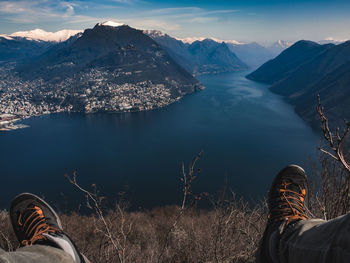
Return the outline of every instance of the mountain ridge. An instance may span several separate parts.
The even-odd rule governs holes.
[[[159,31],[144,31],[148,35],[164,48],[174,60],[182,66],[192,74],[197,75],[230,72],[247,69],[249,67],[237,57],[227,46],[224,42],[220,43],[217,42],[212,39],[208,38],[201,40],[196,40],[191,43],[185,43],[178,39],[172,37]]]
[[[279,56],[263,65],[255,71],[248,75],[247,78],[253,80],[270,84],[270,90],[285,97],[287,101],[293,104],[297,113],[314,127],[319,125],[318,117],[316,112],[317,96],[319,94],[330,116],[330,121],[332,125],[341,126],[343,118],[350,119],[350,102],[349,98],[350,74],[350,40],[339,45],[327,44],[321,45],[315,42],[307,41],[302,40],[296,43],[292,46],[281,53]]]

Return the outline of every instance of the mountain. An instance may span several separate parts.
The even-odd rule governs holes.
[[[151,30],[153,31],[144,31],[148,35],[163,47],[169,53],[172,58],[187,70],[194,75],[229,72],[247,69],[247,65],[240,60],[228,47],[225,43],[219,43],[212,39],[197,40],[191,43],[185,43],[182,41],[169,36],[158,31]]]
[[[28,78],[36,78],[41,77],[45,79],[58,78],[63,78],[84,70],[99,67],[108,70],[122,69],[124,71],[133,71],[142,70],[150,74],[154,74],[159,78],[163,78],[162,74],[166,74],[166,70],[172,71],[182,79],[194,80],[180,67],[169,58],[166,52],[150,38],[145,35],[140,31],[125,25],[116,27],[98,24],[92,29],[86,29],[80,38],[68,45],[60,46],[54,46],[39,56],[31,59],[30,61],[20,65],[16,68],[22,75]],[[145,73],[138,76],[137,79],[147,79]],[[130,77],[123,77],[129,81],[135,81],[134,76]],[[118,81],[125,81],[121,79]]]
[[[51,44],[51,43],[41,41],[37,41],[29,40],[24,38],[14,37],[9,38],[9,37],[2,36],[0,39],[0,61],[6,61],[4,62],[14,61],[38,55],[44,52]]]
[[[345,39],[335,39],[330,37],[319,41],[317,42],[320,44],[335,44],[335,45],[343,43],[349,40]]]
[[[251,79],[273,85],[269,88],[274,92],[284,96],[288,101],[294,105],[297,113],[314,126],[319,126],[319,122],[316,112],[316,98],[319,93],[330,118],[330,122],[334,125],[341,125],[343,118],[350,119],[350,102],[349,98],[350,90],[350,41],[337,45],[329,44],[321,45],[317,43],[309,41],[299,41],[289,48],[282,52],[279,56],[263,65],[254,72],[246,77]]]
[[[105,85],[111,83],[120,85],[124,83],[134,84],[146,81],[150,81],[154,84],[161,84],[167,87],[175,97],[190,93],[201,87],[200,83],[179,65],[153,40],[142,32],[126,25],[116,26],[101,23],[96,25],[93,29],[86,29],[80,37],[74,40],[63,42],[50,48],[45,52],[39,56],[32,58],[28,61],[18,64],[16,70],[22,78],[29,80],[42,79],[47,82],[51,83],[63,81],[68,78],[78,79],[87,75],[93,77],[96,72],[103,75]]]
[[[187,37],[185,38],[175,38],[178,40],[182,41],[184,43],[192,44],[193,42],[198,41],[202,41],[206,39],[209,39],[219,43],[225,42],[227,44],[231,44],[238,45],[245,44],[236,40],[224,40],[211,37]]]
[[[23,31],[17,32],[7,35],[0,35],[0,61],[11,62],[20,60],[28,58],[39,55],[43,53],[50,47],[63,42],[71,38],[78,38],[81,34],[81,30],[61,30],[53,33],[49,32],[39,29],[28,31]]]
[[[279,55],[281,52],[293,45],[293,43],[289,41],[282,40],[278,40],[270,46],[268,48],[275,56]]]
[[[240,44],[226,43],[231,51],[237,55],[242,61],[248,65],[253,68],[256,68],[264,63],[269,60],[275,57],[275,53],[270,51],[268,48],[262,46],[255,42],[251,42],[253,43]]]
[[[189,48],[190,44],[187,44],[168,35],[156,30],[148,30],[143,32],[150,37],[163,47],[174,60],[189,72],[192,74],[196,65],[195,61],[191,60],[192,55],[189,51]]]
[[[194,69],[194,74],[218,73],[229,72],[235,71],[244,70],[248,68],[235,54],[230,51],[228,47],[224,42],[218,43],[210,39],[206,39],[202,41],[196,41],[191,44],[188,49],[192,56],[193,61],[195,61],[196,65]]]
[[[326,113],[333,127],[338,126],[343,127],[343,118],[350,120],[350,60],[333,71],[327,74],[318,82],[311,86],[301,95],[291,100],[295,105],[296,112],[315,127],[319,126],[319,118],[317,114],[315,114],[316,99],[317,95],[320,95],[322,104],[325,108]]]
[[[295,71],[290,73],[286,78],[280,81],[272,86],[271,90],[279,94],[289,96],[297,92],[302,92],[304,90],[320,81],[321,79],[329,73],[335,70],[350,59],[350,42],[346,42],[335,47],[333,44],[320,45],[325,48],[324,52],[319,53],[316,57],[299,66]]]
[[[7,35],[0,35],[0,37],[5,37],[10,40],[10,39],[17,38],[23,38],[27,40],[43,41],[50,42],[62,42],[67,40],[71,37],[82,32],[81,30],[68,30],[66,29],[55,32],[48,32],[41,29],[34,29],[36,30],[25,31],[21,31],[17,32]]]
[[[282,80],[288,76],[299,67],[303,64],[311,60],[332,46],[333,45],[320,45],[314,42],[302,40],[296,43],[289,48],[284,51],[277,57],[267,62],[246,77],[249,79],[268,84],[274,84]]]

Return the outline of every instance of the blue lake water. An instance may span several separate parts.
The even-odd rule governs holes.
[[[317,160],[317,147],[320,142],[320,136],[307,125],[281,97],[270,92],[267,86],[245,79],[246,72],[201,76],[200,80],[206,86],[205,90],[188,96],[166,108],[145,112],[118,114],[54,114],[27,119],[23,122],[31,126],[28,128],[0,134],[0,168],[2,189],[0,193],[0,208],[7,208],[12,197],[21,192],[32,192],[45,197],[56,204],[61,209],[78,207],[83,198],[64,178],[65,173],[71,174],[76,168],[81,185],[89,187],[92,183],[96,183],[101,192],[112,198],[122,191],[133,207],[149,208],[154,206],[178,203],[181,199],[181,161],[188,163],[201,149],[205,152],[196,167],[203,169],[193,184],[195,192],[208,192],[214,195],[225,183],[237,193],[253,200],[260,198],[266,193],[275,174],[284,166],[290,163],[300,164],[308,170],[312,159]]]

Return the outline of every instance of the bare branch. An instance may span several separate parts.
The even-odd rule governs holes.
[[[338,127],[335,132],[335,136],[334,136],[329,127],[329,123],[327,118],[324,113],[324,108],[321,104],[320,96],[318,94],[318,100],[317,111],[321,119],[321,128],[325,139],[328,143],[330,147],[330,148],[333,152],[333,154],[328,151],[325,150],[320,148],[321,151],[337,161],[339,161],[342,165],[347,171],[350,175],[350,164],[345,160],[344,155],[342,150],[342,146],[344,142],[346,137],[350,130],[350,122],[345,120],[344,121],[346,126],[343,132],[344,133],[340,133],[340,128]],[[336,141],[333,140],[336,139]]]
[[[161,260],[164,254],[169,242],[170,235],[174,230],[179,221],[187,208],[186,205],[188,197],[191,193],[190,188],[191,188],[191,184],[196,177],[195,174],[195,165],[198,160],[202,155],[204,151],[201,151],[194,157],[192,161],[189,165],[188,172],[186,173],[184,164],[182,161],[182,175],[181,180],[183,183],[183,198],[181,204],[181,206],[173,222],[173,223],[167,232],[165,237],[165,241],[159,254],[157,262],[159,263]],[[197,198],[195,198],[196,202]]]

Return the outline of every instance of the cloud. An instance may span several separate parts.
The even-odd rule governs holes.
[[[144,1],[138,0],[113,0],[111,1],[117,3],[121,4],[125,4],[129,5],[137,3],[141,3]]]
[[[76,2],[60,1],[36,0],[20,0],[18,1],[0,1],[0,16],[2,16],[2,20],[12,23],[20,23],[25,24],[36,23],[51,22],[55,22],[59,23],[63,21],[68,21],[76,16],[76,12],[75,8],[79,6]]]
[[[143,13],[146,17],[150,16],[155,17],[166,20],[172,19],[176,21],[177,20],[182,22],[195,23],[206,23],[221,19],[223,15],[230,15],[237,12],[241,10],[233,9],[208,10],[194,6],[191,7],[184,7],[168,8],[156,9]]]
[[[189,13],[200,12],[202,9],[198,7],[178,7],[176,8],[170,8],[154,9],[148,12],[151,14],[156,15],[158,14],[161,15],[173,14],[184,13]]]
[[[138,8],[145,0],[109,0],[108,2],[92,0],[91,1],[75,0],[18,0],[14,1],[6,0],[4,1],[0,0],[0,15],[2,23],[2,30],[6,30],[3,25],[12,24],[14,28],[16,24],[25,24],[38,26],[49,30],[48,25],[56,25],[56,30],[58,25],[71,26],[85,28],[99,22],[107,20],[115,20],[140,29],[155,29],[173,33],[183,31],[183,27],[187,24],[203,24],[217,21],[224,16],[232,14],[240,10],[229,9],[209,10],[195,6],[167,8],[158,8],[145,10]]]
[[[216,18],[212,17],[196,17],[192,18],[188,20],[187,21],[191,23],[204,23],[211,22],[216,20]]]
[[[75,14],[74,5],[69,3],[64,3],[66,8],[66,11],[65,16],[73,16]]]
[[[198,7],[193,6],[191,7],[185,7],[169,8],[155,9],[145,13],[151,15],[166,16],[179,17],[187,16],[191,16],[195,15],[200,16],[210,15],[210,16],[223,14],[227,14],[239,12],[241,10],[231,9],[209,10],[211,11]]]
[[[157,19],[147,19],[141,18],[143,19],[127,19],[123,20],[123,22],[130,25],[131,26],[136,28],[145,30],[146,29],[153,29],[170,32],[171,31],[176,31],[180,29],[180,25],[176,24],[177,23],[168,22],[163,20]]]

